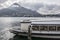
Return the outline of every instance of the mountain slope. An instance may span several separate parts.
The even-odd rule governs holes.
[[[7,8],[0,10],[0,17],[25,17],[23,16],[27,17],[31,17],[29,16],[34,17],[39,17],[41,15],[35,11],[33,11],[29,9],[23,7],[16,3],[15,3],[12,5],[8,8]]]

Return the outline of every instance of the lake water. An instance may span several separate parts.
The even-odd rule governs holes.
[[[28,40],[27,37],[19,36],[13,34],[9,32],[9,28],[10,29],[15,26],[16,28],[15,24],[14,26],[13,23],[18,23],[21,22],[19,21],[23,19],[24,21],[26,18],[15,17],[0,17],[0,40]],[[37,38],[32,38],[32,40],[53,40],[53,39],[49,39]],[[36,20],[40,18],[33,19],[35,18],[27,18],[27,19],[31,20],[29,19]],[[56,19],[55,17],[56,21],[58,19],[60,20],[60,18],[59,18]],[[18,27],[20,27],[19,24]],[[41,18],[40,20],[42,20]],[[45,18],[44,19],[45,21]],[[52,19],[53,21],[53,18]],[[17,25],[18,24],[16,24],[16,25]],[[54,39],[54,40],[55,40],[56,39]]]

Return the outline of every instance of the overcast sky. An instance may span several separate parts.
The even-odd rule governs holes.
[[[43,6],[41,4],[54,5],[60,5],[60,0],[0,0],[0,7],[4,7],[4,8],[8,7],[14,3],[18,3],[23,6],[30,9],[37,10],[38,10],[40,6],[39,5]]]
[[[0,5],[7,7],[12,4],[12,3],[17,2],[24,4],[25,4],[29,5],[27,4],[32,5],[34,4],[34,5],[39,3],[50,4],[55,4],[60,5],[60,0],[0,0]]]

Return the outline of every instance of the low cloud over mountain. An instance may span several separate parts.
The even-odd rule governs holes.
[[[45,4],[43,7],[39,8],[40,9],[36,11],[40,13],[40,14],[47,15],[53,15],[60,14],[60,5],[49,5]]]
[[[10,7],[0,10],[0,17],[22,17],[26,16],[31,17],[29,16],[34,17],[39,17],[40,15],[38,12],[34,11],[31,10],[23,7],[16,3],[12,4]]]

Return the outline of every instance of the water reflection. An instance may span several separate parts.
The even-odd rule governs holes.
[[[15,35],[14,37],[9,39],[10,40],[28,40],[27,37]]]
[[[28,40],[28,38],[24,36],[15,35],[14,37],[9,39],[10,40]],[[32,40],[60,40],[60,39],[55,39],[43,38],[38,38],[32,37]]]

